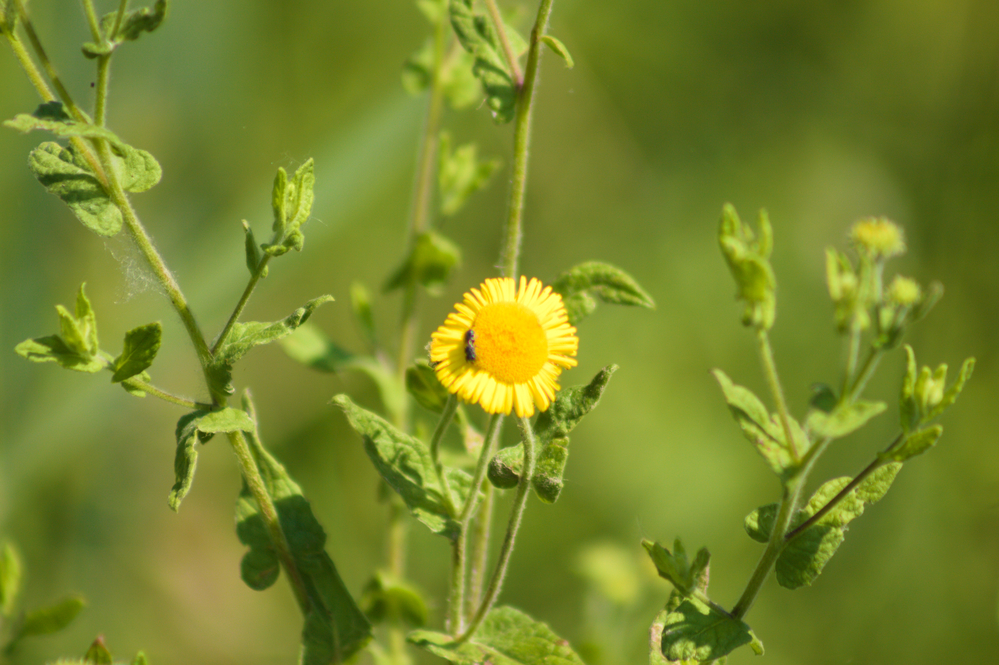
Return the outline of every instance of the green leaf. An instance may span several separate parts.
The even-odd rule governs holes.
[[[975,358],[969,358],[964,361],[958,377],[952,385],[946,390],[941,401],[924,417],[923,422],[928,422],[938,417],[948,408],[954,403],[962,391],[966,382],[971,376],[973,372],[975,364]]]
[[[139,374],[150,367],[160,347],[162,332],[162,327],[159,321],[129,330],[125,336],[123,352],[114,360],[114,373],[111,380],[115,384]]]
[[[406,389],[419,405],[434,413],[442,413],[443,409],[448,398],[447,391],[437,378],[433,369],[425,359],[420,359],[406,370]]]
[[[451,0],[450,7],[451,22],[457,36],[464,49],[476,57],[472,70],[474,75],[480,79],[487,96],[487,104],[493,113],[494,121],[498,124],[503,124],[512,120],[517,96],[517,89],[505,59],[498,35],[491,21],[483,15],[474,14],[472,10],[473,0]],[[509,38],[514,43],[513,32],[506,27]],[[518,56],[521,52],[518,48],[519,44],[514,44],[513,47]]]
[[[106,645],[103,636],[98,636],[89,647],[84,657],[84,661],[96,665],[113,665],[113,657]]]
[[[300,327],[294,335],[281,340],[281,346],[288,356],[297,361],[319,371],[335,373],[349,370],[358,371],[366,375],[375,383],[386,411],[390,413],[399,413],[405,404],[405,391],[393,372],[377,359],[371,356],[355,355],[343,349],[330,340],[324,333],[314,326],[307,324]]]
[[[609,365],[598,372],[588,385],[571,387],[558,392],[550,408],[539,415],[534,425],[534,433],[542,445],[533,479],[533,486],[539,498],[546,503],[555,503],[563,487],[563,475],[568,455],[568,435],[591,410],[596,407],[613,373],[619,368],[615,365]],[[516,486],[523,468],[523,446],[515,445],[499,451],[490,462],[488,477],[493,486],[504,489]]]
[[[339,395],[333,398],[333,403],[342,409],[353,429],[363,437],[365,449],[380,474],[389,486],[398,493],[416,518],[433,532],[451,539],[456,538],[460,527],[448,512],[428,446],[421,441],[398,430],[379,416],[356,405],[346,395]]]
[[[130,665],[149,665],[148,660],[144,652],[140,651],[136,655],[132,661]]]
[[[747,624],[695,598],[687,598],[665,617],[662,634],[661,651],[668,661],[694,660],[700,662],[709,662],[724,656],[741,646],[748,644],[757,655],[762,655],[764,651],[762,644]]]
[[[551,48],[554,53],[563,59],[567,68],[572,69],[574,66],[574,61],[568,50],[562,42],[556,38],[550,35],[543,35],[540,40]]]
[[[216,411],[212,411],[199,418],[197,422],[197,431],[212,434],[239,431],[250,432],[254,430],[255,426],[249,415],[244,410],[228,407]]]
[[[0,554],[0,616],[7,618],[12,616],[20,590],[22,577],[22,568],[19,555],[10,543],[5,543]]]
[[[64,138],[74,138],[103,139],[115,146],[125,145],[114,133],[106,128],[83,122],[78,122],[66,113],[61,103],[55,101],[42,104],[31,114],[18,114],[14,119],[3,121],[3,125],[24,133],[36,130],[47,131]],[[47,145],[43,143],[41,147]]]
[[[550,408],[538,416],[534,426],[534,431],[539,440],[546,443],[559,438],[565,438],[591,410],[597,406],[611,377],[619,366],[611,364],[601,369],[587,385],[569,387],[558,392]]]
[[[96,373],[104,369],[105,363],[100,357],[86,358],[71,350],[59,336],[54,335],[26,340],[15,347],[15,352],[32,362],[55,362],[67,369],[89,373]]]
[[[901,467],[900,463],[894,462],[882,466],[856,487],[817,522],[799,534],[785,546],[776,563],[776,575],[779,584],[789,589],[812,584],[843,541],[848,523],[863,513],[866,505],[875,503],[886,493]],[[792,530],[802,524],[851,483],[850,477],[841,477],[827,482],[820,487],[795,517],[791,525]],[[769,504],[754,511],[746,518],[745,527],[750,536],[760,542],[768,542],[777,514],[777,504]]]
[[[123,222],[121,212],[108,196],[91,169],[76,153],[73,147],[64,148],[55,142],[45,142],[32,151],[29,157],[29,168],[42,185],[51,193],[59,197],[85,226],[101,236],[110,237],[116,235],[120,230]]]
[[[171,490],[168,501],[171,510],[177,512],[182,501],[190,491],[196,469],[198,453],[196,447],[199,442],[198,427],[201,419],[210,413],[203,410],[196,410],[181,417],[176,425],[175,434],[177,445],[174,464],[176,481]]]
[[[569,646],[567,641],[558,636],[546,625],[511,607],[497,607],[489,612],[476,632],[469,640],[459,644],[454,644],[454,638],[444,633],[421,630],[411,632],[407,638],[408,641],[448,661],[462,665],[480,665],[485,662],[494,665],[583,665],[583,661]]]
[[[909,433],[901,443],[880,457],[883,459],[898,462],[903,462],[928,450],[935,445],[942,433],[943,429],[942,425],[935,425]]]
[[[443,131],[440,136],[438,181],[440,194],[440,210],[442,215],[451,216],[462,208],[470,196],[485,186],[501,162],[497,159],[480,162],[477,156],[477,147],[473,142],[460,146],[452,152],[449,133]]]
[[[81,596],[73,595],[66,598],[51,606],[31,611],[26,614],[14,641],[18,641],[25,637],[52,634],[64,629],[72,622],[86,603]]]
[[[402,580],[397,579],[387,572],[378,570],[366,586],[361,599],[361,606],[366,616],[374,623],[381,623],[387,620],[392,621],[401,620],[413,627],[423,626],[427,622],[428,609],[423,597],[414,587]]]
[[[914,395],[917,372],[917,365],[912,347],[906,343],[904,347],[907,358],[907,368],[902,382],[900,398],[900,424],[904,432],[908,432],[919,423],[919,406],[916,401]]]
[[[435,25],[441,22],[445,15],[448,0],[416,0],[416,4],[418,8],[431,24]]]
[[[453,271],[461,263],[461,252],[459,247],[445,237],[433,231],[427,231],[418,236],[410,253],[405,261],[387,281],[384,287],[385,292],[405,287],[415,282],[425,287],[430,294],[436,295],[449,279]]]
[[[675,539],[673,553],[660,544],[646,539],[641,542],[657,569],[659,576],[669,581],[682,596],[687,597],[697,593],[706,593],[708,588],[710,553],[706,548],[702,547],[697,553],[693,562],[689,562],[684,548],[679,538]]]
[[[162,168],[154,157],[146,151],[123,144],[112,148],[120,157],[120,171],[119,175],[122,187],[125,191],[137,193],[149,190],[159,182],[162,176]]]
[[[293,177],[289,181],[283,168],[279,167],[272,192],[272,205],[275,217],[273,227],[274,235],[271,242],[262,245],[263,251],[272,256],[280,256],[292,250],[301,251],[305,240],[299,228],[310,216],[314,200],[315,177],[314,172],[314,160],[310,159],[297,169]]]
[[[733,383],[722,370],[716,369],[712,371],[721,388],[730,411],[746,437],[754,445],[776,474],[783,478],[795,468],[795,463],[786,442],[786,438],[776,416],[771,416],[764,405],[749,389]],[[791,420],[791,425],[796,441],[796,446],[799,456],[804,453],[807,447],[807,442],[797,423]]]
[[[152,8],[142,8],[130,11],[126,14],[118,33],[110,37],[118,42],[125,41],[133,41],[137,39],[145,32],[151,33],[161,25],[167,14],[168,4],[166,0],[157,0]]]
[[[214,357],[214,366],[220,369],[226,376],[230,372],[233,364],[255,346],[271,343],[289,335],[306,322],[317,307],[334,300],[332,296],[325,295],[309,301],[306,305],[298,309],[286,318],[276,322],[257,322],[235,323],[225,341]]]
[[[252,229],[246,220],[242,220],[242,224],[244,231],[245,259],[247,267],[252,277],[256,275],[262,256],[261,252],[253,233]],[[269,266],[265,266],[262,273],[261,277],[267,277],[269,270]]]
[[[857,401],[849,404],[843,404],[829,413],[821,411],[811,411],[805,421],[805,427],[817,438],[826,438],[833,439],[843,437],[855,431],[867,423],[867,421],[885,411],[888,406],[882,402]]]
[[[599,262],[587,262],[578,265],[559,276],[552,285],[553,291],[561,294],[568,314],[569,322],[575,325],[595,310],[598,298],[603,303],[639,306],[651,309],[655,307],[653,300],[627,273],[612,265]]]
[[[246,436],[269,495],[274,501],[280,523],[299,577],[306,590],[308,598],[299,663],[303,665],[322,665],[345,662],[362,649],[371,637],[371,627],[346,588],[325,548],[326,535],[313,513],[299,486],[290,478],[284,467],[265,450],[254,429]],[[244,581],[253,589],[267,588],[266,579],[246,577],[261,572],[259,562],[273,561],[276,572],[277,556],[255,500],[244,482],[236,507],[237,532],[240,542],[250,548],[241,565]],[[275,571],[270,582],[278,576]]]

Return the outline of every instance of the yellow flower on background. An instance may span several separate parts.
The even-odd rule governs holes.
[[[578,342],[575,328],[570,325],[561,296],[534,278],[529,281],[522,275],[518,286],[512,278],[492,278],[466,293],[442,326],[432,335],[430,358],[438,378],[448,391],[466,402],[480,404],[486,412],[509,414],[512,410],[520,417],[531,417],[534,411],[547,411],[560,387],[557,379],[563,368],[575,367]]]

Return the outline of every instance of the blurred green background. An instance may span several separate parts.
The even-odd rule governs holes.
[[[725,606],[735,603],[762,549],[742,532],[742,519],[755,506],[778,499],[778,485],[732,421],[708,370],[720,366],[737,382],[764,392],[750,333],[740,326],[734,288],[716,245],[717,219],[728,200],[749,220],[765,206],[775,226],[778,314],[773,340],[791,407],[801,416],[813,381],[836,382],[842,356],[824,286],[824,247],[845,247],[846,230],[859,216],[887,215],[906,227],[909,253],[893,267],[922,281],[942,280],[946,297],[909,338],[921,365],[979,359],[973,380],[944,423],[939,447],[906,465],[888,496],[859,520],[814,587],[788,593],[771,579],[748,618],[773,664],[993,662],[999,647],[999,385],[995,346],[999,310],[999,5],[994,0],[774,1],[762,3],[557,0],[550,29],[573,52],[575,70],[544,54],[527,199],[523,271],[547,281],[577,262],[599,258],[628,269],[658,302],[655,312],[603,307],[580,325],[580,366],[564,376],[564,384],[584,383],[606,363],[621,365],[600,407],[575,431],[563,497],[554,507],[532,503],[502,599],[549,623],[574,644],[603,640],[605,664],[646,662],[647,628],[670,588],[649,572],[639,540],[682,537],[691,551],[705,544],[713,554],[712,597]],[[144,648],[153,663],[272,664],[293,662],[301,620],[285,583],[259,594],[241,584],[232,508],[240,484],[234,458],[221,439],[203,449],[195,485],[178,515],[167,509],[178,409],[153,399],[137,400],[97,377],[28,364],[10,351],[18,341],[56,330],[55,303],[70,304],[80,281],[86,281],[106,348],[115,352],[126,329],[162,319],[166,341],[152,373],[158,385],[200,396],[202,379],[181,327],[123,237],[104,241],[88,231],[26,171],[26,153],[44,137],[5,130],[0,139],[0,537],[17,542],[28,570],[24,603],[35,607],[77,590],[90,604],[68,632],[25,645],[15,662],[31,663],[81,653],[98,632],[121,658]],[[273,172],[316,158],[317,198],[303,253],[278,260],[246,312],[249,319],[275,320],[323,292],[338,298],[312,319],[345,347],[364,348],[349,313],[348,285],[358,279],[376,291],[401,258],[423,99],[406,96],[398,80],[401,64],[425,39],[428,28],[412,2],[176,2],[161,30],[121,49],[114,62],[108,123],[127,141],[156,155],[165,170],[162,184],[133,200],[210,336],[221,327],[245,280],[240,219],[266,232]],[[329,535],[329,549],[351,591],[358,592],[383,556],[384,507],[376,502],[376,476],[357,438],[327,401],[341,391],[376,409],[378,395],[363,377],[319,375],[289,361],[277,346],[254,350],[236,370],[236,386],[254,388],[265,439],[304,488]],[[464,290],[495,274],[507,171],[442,228],[465,249],[464,264],[442,298],[423,301],[419,337],[426,340]],[[77,100],[89,100],[93,70],[78,49],[90,37],[75,3],[36,0],[30,5],[43,41]],[[599,542],[622,546],[641,571],[640,591],[626,610],[601,609],[576,571],[580,551]],[[858,472],[895,433],[894,407],[859,435],[841,441],[822,462],[815,480]],[[440,626],[448,562],[446,542],[413,527],[411,576],[434,600],[433,621]],[[511,127],[495,127],[483,107],[445,117],[455,138],[510,161]],[[6,46],[0,56],[0,117],[31,111],[39,101]],[[868,394],[894,401],[903,366],[898,352],[884,363]],[[400,304],[398,294],[379,299],[375,310],[383,339],[392,341]],[[729,662],[754,660],[747,649]]]

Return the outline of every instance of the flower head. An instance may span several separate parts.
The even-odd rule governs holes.
[[[431,336],[430,355],[437,377],[448,390],[466,402],[478,403],[489,413],[516,413],[518,417],[531,417],[534,411],[547,411],[560,387],[557,379],[563,368],[575,367],[578,342],[575,328],[571,326],[560,295],[533,278],[529,281],[522,275],[518,285],[512,278],[492,278],[466,293],[442,326]]]
[[[857,247],[867,251],[876,258],[889,258],[903,254],[906,248],[903,232],[901,228],[893,222],[884,217],[878,218],[872,218],[861,219],[852,226],[850,233],[851,239]]]

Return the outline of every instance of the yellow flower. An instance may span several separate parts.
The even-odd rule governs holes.
[[[884,217],[878,218],[871,217],[857,221],[851,229],[850,234],[851,240],[859,247],[869,252],[876,258],[889,258],[903,254],[906,250],[903,231],[898,225]]]
[[[533,278],[529,282],[522,275],[518,287],[512,278],[488,278],[478,289],[472,288],[432,336],[430,355],[437,377],[449,392],[470,403],[479,403],[486,412],[508,414],[514,410],[518,417],[531,417],[534,411],[547,411],[560,387],[557,379],[563,368],[575,367],[578,342],[575,328],[569,325],[566,311],[560,295]]]

